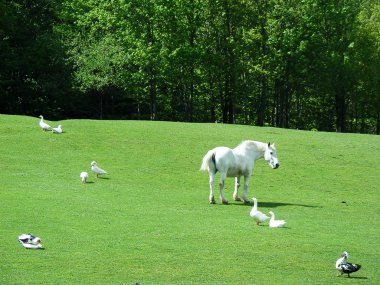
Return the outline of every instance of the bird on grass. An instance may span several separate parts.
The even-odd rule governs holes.
[[[344,251],[341,256],[336,262],[336,269],[341,273],[336,276],[340,276],[344,274],[348,274],[348,277],[350,277],[350,274],[357,271],[361,268],[361,265],[357,264],[349,263],[347,261],[348,256],[349,258],[348,252]]]
[[[18,238],[19,242],[27,249],[44,249],[41,243],[41,239],[31,234],[21,234]]]
[[[46,131],[51,129],[51,126],[44,122],[43,120],[43,116],[41,115],[39,116],[41,119],[39,123],[39,125],[43,131]]]
[[[269,213],[271,216],[271,218],[269,222],[269,227],[274,228],[276,228],[285,227],[283,226],[287,223],[283,220],[275,220],[275,216],[273,212],[271,210]]]
[[[257,200],[254,196],[252,199],[254,204],[253,207],[250,212],[250,216],[255,220],[257,225],[261,225],[259,224],[270,218],[265,214],[260,211],[257,210]]]
[[[55,128],[52,128],[52,132],[57,134],[61,134],[62,132],[62,126],[61,125],[57,125],[59,126]]]
[[[86,183],[88,178],[88,173],[86,172],[81,172],[80,174],[80,178],[82,182],[82,183]]]
[[[107,172],[106,171],[102,169],[97,166],[95,161],[94,160],[91,164],[91,171],[92,171],[97,174],[96,175],[97,179],[98,177],[98,176],[103,174],[107,174]]]

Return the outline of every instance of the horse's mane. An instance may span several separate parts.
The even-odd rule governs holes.
[[[266,146],[266,144],[261,142],[250,140],[245,140],[240,143],[240,146],[244,146],[249,147],[255,146],[259,149],[260,149]]]

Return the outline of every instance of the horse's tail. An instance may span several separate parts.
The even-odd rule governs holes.
[[[215,150],[213,149],[209,151],[208,151],[206,155],[203,157],[202,164],[200,170],[208,171],[210,166],[210,163],[212,163],[214,164],[214,168],[216,169],[215,154]]]

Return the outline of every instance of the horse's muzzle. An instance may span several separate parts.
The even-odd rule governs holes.
[[[280,168],[278,167],[280,166],[277,162],[274,167],[274,169]]]

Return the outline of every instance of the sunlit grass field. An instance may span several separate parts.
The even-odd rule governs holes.
[[[380,136],[311,132],[235,125],[134,121],[111,121],[69,120],[57,122],[46,121],[54,127],[61,123],[64,131],[61,135],[41,131],[38,126],[39,118],[0,115],[0,233],[1,239],[0,284],[168,284],[380,284],[379,266],[380,252]],[[276,218],[287,220],[287,228],[270,229],[267,222],[258,227],[248,214],[252,206],[232,201],[233,179],[227,179],[226,192],[230,205],[209,204],[208,173],[199,171],[202,158],[208,150],[216,146],[236,147],[244,139],[275,142],[281,167],[274,171],[262,160],[257,162],[248,192],[250,197],[256,196],[262,212],[275,211]],[[335,263],[344,249],[351,255],[348,261],[362,264],[361,270],[352,274],[351,280],[345,277],[336,277]],[[40,237],[46,250],[25,250],[17,240],[20,233],[31,233]],[[90,164],[93,159],[109,174],[97,179],[90,171]],[[89,183],[83,185],[78,177],[82,170],[90,173]]]

